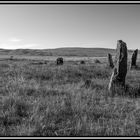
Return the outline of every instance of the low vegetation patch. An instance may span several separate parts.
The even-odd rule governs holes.
[[[15,61],[0,61],[0,125],[0,136],[140,136],[140,121],[139,117],[140,113],[140,101],[139,97],[140,93],[140,72],[137,68],[127,72],[126,83],[127,85],[125,90],[118,89],[114,95],[111,95],[108,91],[108,84],[112,73],[112,69],[107,67],[106,63],[89,63],[87,62],[83,65],[72,62],[70,64],[66,62],[62,65],[56,65],[55,62],[48,62],[42,65],[36,65],[24,60],[23,62]]]

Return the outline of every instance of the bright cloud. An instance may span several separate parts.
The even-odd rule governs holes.
[[[2,43],[1,45],[0,43],[0,48],[7,49],[40,49],[38,48],[42,49],[40,47],[42,46],[38,44],[21,44],[23,45],[14,44],[10,43],[12,44],[8,43]]]
[[[26,49],[35,49],[39,48],[40,45],[38,44],[25,44],[20,46],[17,48]]]
[[[25,40],[15,37],[12,37],[6,40],[3,40],[3,42],[0,42],[0,48],[7,49],[42,49],[40,47],[43,45],[35,43],[34,42],[30,43],[29,42],[25,42]]]
[[[10,42],[18,42],[22,41],[22,39],[14,38],[9,39]]]

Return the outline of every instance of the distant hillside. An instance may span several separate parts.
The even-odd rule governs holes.
[[[18,55],[35,56],[71,56],[88,57],[103,57],[107,56],[108,53],[112,53],[110,54],[115,55],[115,49],[99,48],[76,48],[72,47],[74,48],[66,48],[50,49],[39,50],[31,49],[18,49],[14,50],[0,49],[0,55]],[[129,53],[132,53],[132,50],[129,50]]]

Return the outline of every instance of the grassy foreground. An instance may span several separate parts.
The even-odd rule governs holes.
[[[54,62],[46,63],[48,64],[35,63],[25,60],[18,61],[10,60],[0,61],[0,136],[140,136],[140,100],[139,96],[140,92],[140,69],[128,71],[127,78],[126,77],[127,90],[125,93],[120,90],[113,96],[109,94],[107,89],[111,74],[112,74],[112,69],[108,68],[106,63],[97,64],[93,63],[80,64],[72,63],[66,63],[61,66],[56,66]]]

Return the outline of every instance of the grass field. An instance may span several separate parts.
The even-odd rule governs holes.
[[[44,57],[44,59],[47,55],[48,56],[52,58],[58,56],[73,57],[77,57],[75,58],[80,57],[106,57],[108,53],[112,54],[114,56],[116,52],[115,49],[114,47],[114,49],[104,48],[81,48],[71,47],[67,48],[68,47],[64,48],[50,49],[41,49],[43,50],[39,49],[38,50],[34,49],[20,49],[12,50],[4,49],[0,49],[0,58],[8,55],[10,56],[11,55],[23,57],[23,56],[30,57],[38,58],[39,57]],[[128,50],[128,54],[132,55],[133,50]],[[140,55],[140,50],[139,53]]]
[[[70,61],[64,61],[64,65],[58,66],[55,63],[54,59],[45,63],[40,63],[39,59],[35,60],[21,59],[10,60],[3,58],[0,62],[0,136],[140,136],[140,100],[139,96],[140,92],[140,58],[138,62],[138,68],[133,70],[128,70],[126,79],[127,89],[125,93],[120,90],[119,89],[114,96],[110,95],[107,89],[112,71],[107,65],[106,59],[99,59],[102,63],[96,63],[90,59],[86,59],[86,64],[79,64],[80,58],[76,59],[71,58]],[[43,62],[42,58],[40,62]]]

